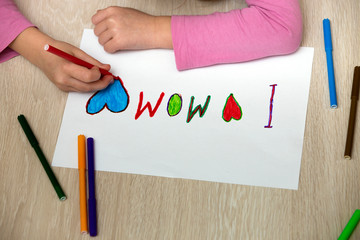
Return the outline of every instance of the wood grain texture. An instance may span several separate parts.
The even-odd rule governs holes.
[[[356,0],[300,0],[304,23],[304,34],[302,45],[315,48],[302,159],[299,190],[295,191],[188,180],[163,178],[119,173],[96,172],[99,239],[317,239],[336,239],[339,235],[356,208],[360,208],[359,182],[360,166],[360,125],[357,124],[353,149],[353,160],[348,161],[343,158],[348,119],[353,71],[354,65],[360,65],[360,50],[359,17],[360,1]],[[78,173],[76,169],[53,168],[68,198],[64,203],[59,201],[36,156],[17,121],[18,114],[24,114],[32,127],[46,156],[51,160],[53,155],[66,101],[67,94],[60,91],[48,80],[42,72],[20,56],[0,65],[0,124],[0,239],[91,239],[88,235],[80,235],[78,184]],[[217,11],[226,11],[247,6],[243,0],[204,1],[194,0],[120,0],[92,1],[16,0],[18,6],[28,18],[42,30],[55,38],[79,46],[83,28],[93,27],[89,19],[99,9],[113,5],[132,7],[155,15],[188,14],[205,14]],[[333,37],[335,75],[339,108],[335,110],[330,109],[322,26],[323,18],[330,18]],[[352,239],[360,239],[359,226],[353,234]]]

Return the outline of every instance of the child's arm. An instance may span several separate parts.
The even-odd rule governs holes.
[[[216,13],[204,16],[179,16],[165,17],[156,17],[137,11],[116,7],[112,7],[99,11],[93,16],[92,20],[95,25],[95,34],[99,37],[99,41],[107,51],[112,52],[123,49],[162,48],[174,48],[176,63],[179,70],[188,69],[222,63],[242,62],[269,56],[287,54],[296,51],[300,44],[302,37],[302,18],[298,0],[247,0],[248,8],[235,10],[225,13]],[[163,41],[158,40],[163,37]]]
[[[172,19],[172,31],[174,50],[176,59],[177,67],[180,70],[205,66],[221,63],[242,62],[277,55],[289,54],[297,50],[300,44],[302,37],[302,17],[298,0],[246,0],[249,7],[239,10],[235,10],[225,13],[216,13],[206,16],[174,16]]]
[[[19,11],[15,3],[11,0],[0,0],[0,63],[8,60],[18,55],[19,54],[7,47],[19,34],[27,28],[34,26],[31,22],[26,19]]]
[[[0,62],[6,61],[15,56],[21,54],[32,63],[40,68],[56,86],[65,91],[82,91],[84,92],[97,90],[105,88],[112,80],[112,76],[106,76],[100,79],[100,71],[96,68],[90,70],[66,61],[63,59],[47,52],[43,48],[45,44],[51,44],[63,50],[95,65],[109,70],[110,66],[102,64],[89,56],[77,48],[69,44],[55,40],[40,31],[21,14],[13,1],[9,0],[0,0]]]
[[[44,50],[44,45],[49,44],[94,65],[109,70],[111,65],[105,65],[91,57],[81,50],[67,43],[55,40],[40,31],[37,28],[31,27],[25,30],[20,34],[16,38],[9,46],[9,47],[23,56],[32,63],[41,69],[50,80],[60,89],[64,91],[73,91],[86,92],[93,91],[105,88],[114,79],[109,75],[101,77],[100,70],[96,67],[89,69],[75,64],[61,58]]]

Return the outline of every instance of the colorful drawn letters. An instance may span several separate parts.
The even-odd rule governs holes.
[[[120,78],[117,78],[114,82],[105,89],[97,92],[89,98],[86,107],[86,112],[92,115],[101,112],[105,107],[112,112],[117,113],[125,111],[129,103],[129,95]],[[241,119],[243,114],[242,109],[232,92],[225,101],[223,110],[222,111],[222,117],[225,122],[229,122],[233,119],[237,121]],[[165,95],[162,91],[153,109],[152,105],[149,101],[143,106],[144,93],[141,91],[139,95],[139,101],[135,117],[136,121],[144,112],[147,108],[150,117],[153,117],[156,113]],[[198,111],[199,113],[199,117],[203,117],[210,103],[211,97],[209,94],[206,99],[203,106],[200,104],[193,108],[195,98],[193,95],[190,99],[190,103],[186,120],[189,124]],[[166,109],[169,116],[172,117],[178,115],[182,108],[183,102],[182,96],[178,93],[174,93],[168,100]],[[263,128],[271,128],[273,108],[273,103],[275,92],[275,88],[278,84],[271,84],[271,92],[268,124]]]

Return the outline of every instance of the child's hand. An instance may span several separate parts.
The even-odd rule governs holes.
[[[89,92],[106,88],[113,80],[112,76],[109,75],[101,77],[98,67],[110,70],[110,65],[105,65],[91,57],[81,50],[67,43],[55,40],[35,28],[31,27],[23,31],[9,46],[11,48],[16,51],[42,70],[49,79],[60,89],[65,91]],[[49,44],[96,66],[99,66],[90,69],[77,65],[44,50],[44,44]]]
[[[167,16],[156,17],[139,11],[134,9],[118,7],[109,7],[99,11],[92,17],[92,21],[95,26],[94,32],[99,38],[99,43],[104,46],[105,51],[112,53],[124,49],[139,49],[162,48],[172,48],[171,27],[171,18]]]
[[[99,67],[109,71],[111,66],[107,64],[103,64],[72,45],[63,42],[55,41],[52,45],[55,47],[76,57],[94,65],[92,69],[87,68],[73,63],[66,60],[49,52],[44,51],[44,63],[39,66],[40,68],[55,85],[60,89],[64,91],[69,91],[88,92],[103,89],[107,87],[113,81],[113,77],[111,75],[101,76],[99,69]]]

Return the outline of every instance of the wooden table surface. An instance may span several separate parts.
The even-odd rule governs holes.
[[[349,161],[343,158],[348,120],[353,72],[354,66],[360,65],[360,0],[300,0],[304,23],[303,46],[315,48],[313,67],[308,105],[299,186],[297,191],[168,178],[105,172],[96,172],[98,219],[98,239],[317,239],[337,239],[356,208],[360,208],[360,127],[358,119],[353,148],[353,159]],[[52,160],[68,93],[61,92],[49,81],[41,71],[21,57],[17,57],[0,65],[0,129],[0,239],[90,239],[89,235],[80,235],[78,184],[78,173],[77,169],[53,168],[68,198],[64,203],[58,200],[35,154],[18,123],[17,116],[22,113],[27,117],[46,156]],[[93,28],[90,18],[99,9],[113,5],[132,7],[156,15],[191,14],[204,14],[246,7],[244,0],[201,1],[197,0],[146,0],[93,1],[17,0],[17,4],[22,11],[34,24],[54,38],[79,46],[83,28]],[[330,109],[326,62],[324,50],[322,23],[323,18],[331,18],[334,51],[333,51],[338,102],[338,110]],[[360,230],[358,226],[350,239],[360,239]]]

